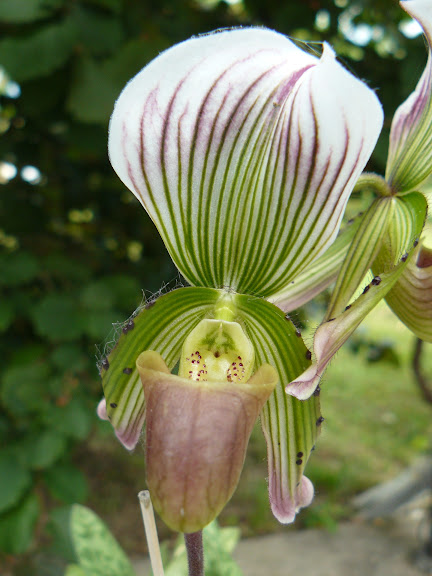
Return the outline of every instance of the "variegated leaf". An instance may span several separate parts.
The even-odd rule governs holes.
[[[102,521],[96,514],[86,507],[75,504],[72,508],[70,516],[70,532],[73,545],[82,573],[86,576],[134,576],[135,573],[131,563],[122,548]],[[79,571],[71,571],[67,573],[78,575]]]
[[[120,177],[142,203],[155,223],[177,267],[191,284],[224,287],[240,292],[267,296],[285,287],[333,243],[336,237],[348,197],[376,142],[382,123],[381,107],[374,93],[340,66],[327,45],[320,60],[302,51],[282,35],[263,29],[238,29],[191,39],[164,52],[129,83],[118,100],[110,124],[109,152],[112,164]]]

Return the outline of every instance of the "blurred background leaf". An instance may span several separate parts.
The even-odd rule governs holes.
[[[242,25],[266,25],[290,36],[296,41],[331,42],[345,65],[377,91],[387,113],[383,134],[368,168],[383,173],[391,117],[398,104],[412,91],[426,62],[426,50],[421,36],[394,0],[308,0],[304,2],[265,0],[0,0],[0,513],[0,573],[11,571],[37,575],[63,574],[57,563],[45,562],[36,552],[49,545],[47,517],[58,513],[57,524],[66,523],[63,505],[89,500],[130,550],[142,550],[141,524],[133,494],[144,487],[143,456],[123,453],[106,422],[98,422],[94,413],[102,392],[95,363],[96,345],[113,338],[113,323],[124,321],[143,300],[142,288],[149,294],[157,292],[165,283],[177,280],[177,274],[147,214],[114,174],[107,157],[107,129],[112,106],[125,83],[156,55],[174,43],[217,28]],[[389,473],[428,446],[429,412],[413,399],[408,368],[408,335],[371,328],[340,354],[341,368],[330,373],[329,395],[323,394],[324,409],[330,431],[322,441],[319,457],[312,459],[310,472],[330,504],[315,510],[311,524],[347,513],[340,499]],[[253,437],[247,465],[240,487],[222,521],[241,525],[244,534],[279,529],[268,509],[265,481],[264,446],[258,432]],[[349,379],[358,401],[354,410],[345,375],[354,361],[361,366]],[[406,435],[391,434],[393,445],[385,439],[393,421]],[[355,472],[345,462],[354,451],[361,462]],[[317,318],[326,298],[310,306],[307,313]],[[376,457],[365,464],[369,445]],[[404,414],[408,408],[416,412],[415,420]],[[350,414],[349,427],[341,415]]]

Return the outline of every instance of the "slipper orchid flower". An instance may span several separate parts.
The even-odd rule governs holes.
[[[187,40],[161,54],[130,81],[118,99],[110,123],[109,152],[112,165],[123,182],[135,194],[155,224],[177,268],[191,286],[174,290],[143,306],[123,326],[118,342],[100,362],[105,399],[99,406],[99,415],[110,420],[119,439],[129,449],[135,448],[145,423],[147,482],[157,511],[171,528],[185,532],[199,531],[221,511],[238,483],[251,430],[259,413],[268,449],[269,493],[273,513],[283,523],[292,522],[298,509],[311,502],[314,488],[303,472],[322,423],[318,390],[310,386],[300,400],[291,394],[300,375],[311,368],[311,356],[298,331],[276,304],[290,287],[303,286],[302,297],[311,298],[324,284],[322,271],[330,261],[337,262],[356,232],[355,227],[336,239],[348,198],[367,162],[382,128],[382,109],[373,91],[343,68],[327,44],[320,58],[303,51],[285,37],[267,29],[248,28],[224,31]]]

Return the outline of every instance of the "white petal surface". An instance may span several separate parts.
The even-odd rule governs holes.
[[[177,267],[192,284],[225,287],[266,296],[282,288],[331,244],[336,235],[347,199],[374,146],[382,124],[382,111],[374,93],[340,66],[327,46],[321,60],[303,52],[284,36],[265,29],[238,29],[192,39],[168,50],[151,63],[128,84],[118,100],[111,120],[109,146],[111,162],[122,180],[140,200],[157,226]]]

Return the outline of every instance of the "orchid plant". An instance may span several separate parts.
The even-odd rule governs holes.
[[[432,250],[425,245],[422,235],[428,202],[418,188],[432,172],[432,56],[414,93],[398,108],[392,124],[386,178],[363,172],[382,128],[383,112],[375,93],[341,66],[327,43],[320,58],[301,49],[281,34],[258,27],[223,31],[187,40],[161,54],[128,83],[118,99],[110,122],[109,149],[111,163],[124,184],[134,193],[154,222],[175,265],[189,284],[147,302],[123,325],[119,340],[100,363],[105,398],[98,407],[99,416],[110,420],[118,438],[129,451],[136,447],[144,426],[147,482],[156,510],[171,529],[187,533],[198,532],[219,514],[237,486],[253,425],[259,415],[268,450],[268,487],[272,512],[281,523],[292,523],[298,509],[311,503],[314,488],[303,472],[323,423],[319,404],[320,378],[330,360],[364,318],[383,298],[416,335],[432,342]],[[286,313],[304,304],[335,281],[326,316],[315,334],[311,352]],[[346,205],[353,189],[372,190],[375,198],[367,211],[340,232]],[[432,1],[404,0],[400,5],[422,25],[431,48],[432,44]]]

